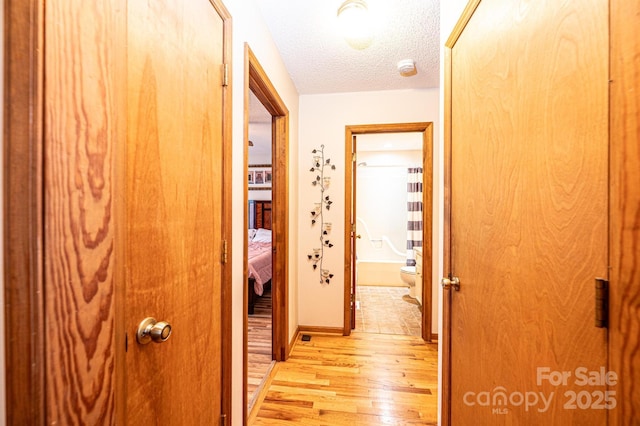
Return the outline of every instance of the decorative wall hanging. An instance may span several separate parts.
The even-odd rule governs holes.
[[[312,253],[308,255],[308,259],[312,264],[313,269],[319,272],[320,284],[329,284],[334,275],[327,269],[323,268],[324,249],[334,247],[329,238],[332,228],[332,224],[324,221],[324,210],[330,210],[332,203],[330,196],[326,194],[331,182],[330,176],[325,176],[325,168],[332,170],[336,169],[335,165],[332,165],[330,159],[324,157],[324,145],[319,149],[312,150],[313,158],[313,165],[309,170],[315,175],[315,179],[311,182],[312,186],[320,190],[319,203],[314,203],[314,207],[311,211],[311,227],[318,227],[320,247],[312,249]]]
[[[249,165],[248,178],[248,190],[252,191],[255,190],[271,190],[272,180],[272,168],[271,164],[258,164],[254,165]]]

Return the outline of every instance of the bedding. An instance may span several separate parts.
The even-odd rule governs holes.
[[[255,234],[253,238],[252,239],[253,242],[266,242],[271,243],[272,238],[272,234],[271,230],[265,229],[257,229]]]
[[[253,284],[255,294],[262,297],[264,290],[264,286],[272,277],[272,257],[271,230],[259,228],[252,233],[250,229],[249,235],[254,237],[249,241],[248,254],[249,271],[248,275]]]

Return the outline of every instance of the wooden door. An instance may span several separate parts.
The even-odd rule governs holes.
[[[451,291],[451,424],[565,424],[606,425],[606,410],[616,404],[606,384],[583,384],[583,375],[607,370],[607,330],[594,327],[594,278],[607,277],[608,119],[608,5],[607,0],[515,2],[511,0],[484,0],[471,4],[477,8],[451,47],[450,272],[460,280],[460,291]]]
[[[356,140],[357,136],[353,134],[352,141],[352,161],[350,185],[351,185],[351,198],[350,202],[351,206],[350,212],[351,232],[350,246],[351,256],[351,279],[350,312],[350,327],[352,330],[356,328],[356,313],[357,267],[357,246],[358,244],[356,240],[361,238],[361,235],[357,231],[357,219],[356,208],[357,194],[356,190],[357,160],[356,154],[357,152]]]
[[[128,134],[126,152],[126,272],[125,325],[128,338],[126,361],[127,423],[135,425],[154,424],[218,424],[221,411],[221,338],[222,120],[223,20],[208,0],[179,0],[181,1],[128,2]],[[172,333],[167,342],[142,345],[136,342],[137,326],[146,316],[171,323]]]
[[[212,7],[224,18],[229,36],[229,15],[218,0],[180,3],[192,8],[190,15],[168,2],[50,0],[7,1],[6,63],[7,150],[6,243],[10,247],[5,274],[7,301],[7,421],[12,424],[126,424],[141,420],[143,424],[217,424],[221,390],[226,414],[230,412],[230,367],[223,371],[224,390],[220,388],[219,277],[220,204],[221,116],[230,117],[230,101],[221,114],[220,22]],[[175,333],[164,346],[164,359],[135,346],[134,327],[141,318],[134,308],[143,305],[174,324]],[[188,333],[184,310],[197,311],[200,334],[178,350]],[[224,197],[230,199],[230,156],[225,157]],[[223,303],[225,335],[230,332],[229,303]],[[230,120],[225,118],[225,152],[230,152]],[[228,240],[232,214],[226,209],[223,230]],[[174,291],[163,291],[157,282],[175,282]],[[230,345],[224,345],[223,364],[230,365]],[[199,96],[193,82],[212,97]],[[225,283],[230,283],[230,269],[224,267]],[[223,283],[225,299],[230,297],[230,286]],[[172,155],[185,172],[166,159]],[[226,36],[224,52],[228,56],[230,39]],[[173,73],[166,71],[171,53]],[[214,348],[204,353],[202,342]],[[167,136],[178,149],[172,152]],[[181,225],[184,238],[176,238]],[[171,90],[159,85],[176,84]],[[132,70],[128,79],[127,58]],[[175,108],[171,117],[165,108]]]

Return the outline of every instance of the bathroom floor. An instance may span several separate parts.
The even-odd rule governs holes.
[[[359,285],[356,290],[356,326],[355,331],[377,333],[417,336],[421,336],[421,308],[416,300],[409,296],[409,289],[404,287],[387,287]]]

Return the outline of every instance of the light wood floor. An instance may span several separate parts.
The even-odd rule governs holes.
[[[254,399],[263,381],[267,376],[274,363],[272,360],[272,305],[271,290],[265,290],[264,295],[257,300],[254,310],[254,315],[248,315],[247,382],[247,400],[248,410],[251,409]]]
[[[310,342],[302,342],[299,335],[288,361],[276,364],[266,391],[262,392],[249,423],[251,425],[286,425],[290,424],[313,425],[393,425],[404,424],[436,425],[437,418],[437,344],[428,344],[418,337],[412,336],[354,332],[350,337],[311,334]]]

